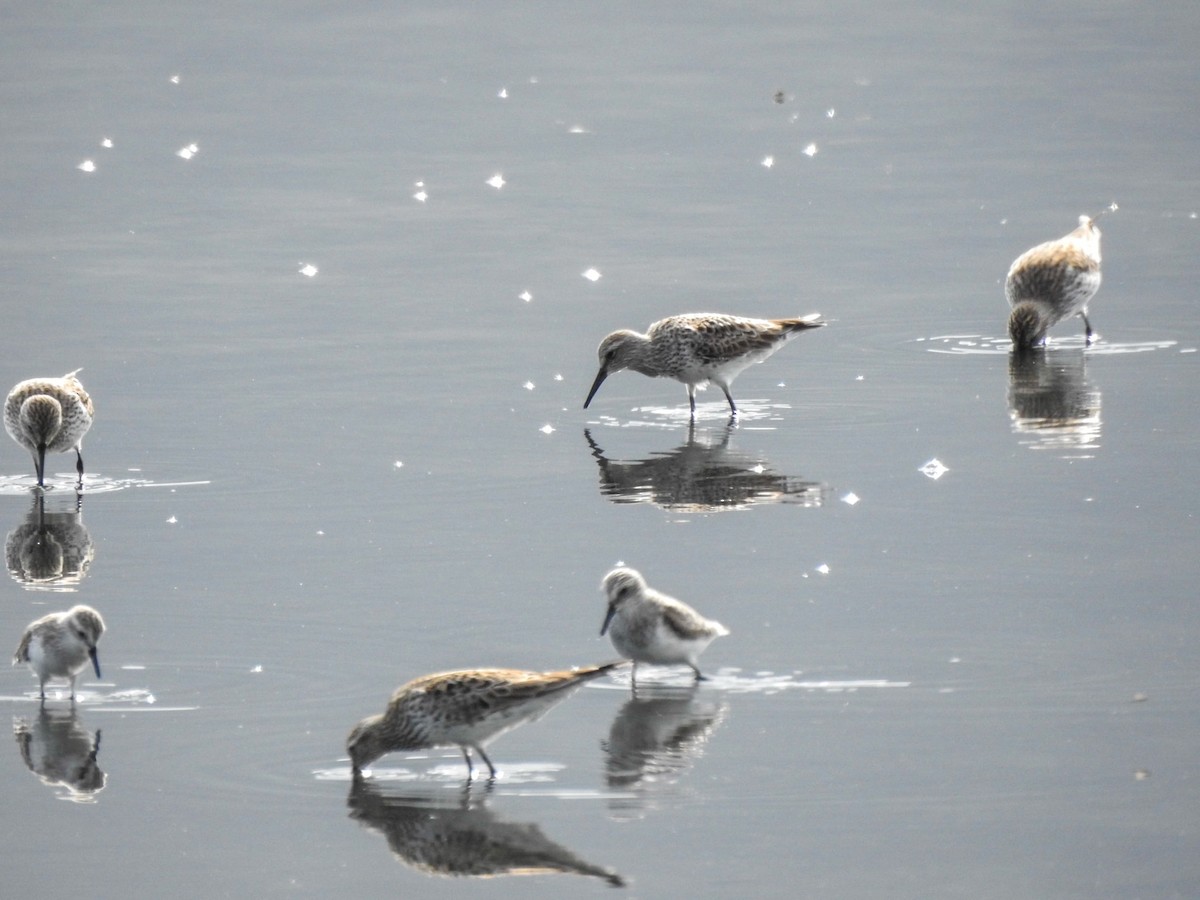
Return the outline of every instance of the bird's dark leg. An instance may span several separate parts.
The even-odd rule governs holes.
[[[721,387],[729,404],[731,411],[731,416],[736,418],[738,411],[735,403],[728,386],[722,384]]]
[[[1085,325],[1085,343],[1090,346],[1092,344],[1094,337],[1094,332],[1085,312],[1080,312],[1080,317],[1082,318]]]
[[[695,416],[695,410],[696,406],[695,399],[695,386],[688,384],[688,392],[691,418],[694,420]]]
[[[696,682],[708,680],[695,665],[689,664],[692,669],[694,673]]]
[[[474,777],[474,767],[468,748],[462,745],[461,749],[468,769],[467,780],[468,783],[472,781]]]
[[[76,447],[77,457],[77,463],[78,483],[82,487],[84,471],[84,465],[80,449]]]
[[[493,781],[497,775],[497,770],[481,746],[477,746],[474,748],[480,757],[488,767],[489,771],[489,781]]]

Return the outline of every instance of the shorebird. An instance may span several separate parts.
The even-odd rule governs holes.
[[[351,730],[346,744],[355,778],[361,777],[363,768],[388,752],[458,745],[468,766],[468,781],[474,777],[471,749],[487,765],[491,779],[496,778],[496,769],[486,754],[484,746],[504,732],[541,717],[583,684],[625,663],[619,662],[544,673],[506,669],[470,669],[427,675],[404,684],[394,692],[384,713],[365,718]]]
[[[721,314],[701,313],[672,316],[653,323],[644,334],[629,330],[620,330],[605,336],[598,348],[599,370],[583,406],[586,410],[604,380],[613,372],[630,369],[651,377],[670,377],[687,385],[691,416],[695,418],[695,391],[713,383],[722,388],[734,417],[738,410],[729,388],[737,375],[752,364],[763,362],[799,332],[825,325],[819,314],[796,318],[766,320]]]
[[[70,698],[74,703],[76,678],[90,661],[98,679],[101,675],[96,644],[105,630],[103,619],[95,609],[85,605],[78,605],[67,611],[51,613],[31,623],[24,632],[13,657],[13,665],[26,662],[39,679],[40,697],[44,704],[46,681],[52,677],[68,678],[71,686]]]
[[[4,411],[4,426],[9,435],[32,454],[35,465],[38,487],[44,487],[45,456],[47,452],[66,452],[73,449],[77,454],[77,469],[80,487],[85,469],[81,453],[81,441],[93,422],[94,407],[91,399],[76,376],[78,369],[60,378],[36,378],[20,382],[8,394]]]
[[[698,667],[698,657],[715,638],[729,634],[728,629],[718,622],[705,618],[687,604],[650,588],[641,574],[634,569],[619,567],[609,572],[601,583],[608,600],[608,606],[600,634],[608,633],[613,646],[623,657],[633,660],[633,681],[636,686],[637,662],[665,665],[686,664],[694,671],[696,681],[705,680]]]
[[[1080,215],[1078,228],[1062,238],[1037,245],[1019,256],[1010,267],[1005,284],[1005,295],[1012,308],[1008,322],[1009,333],[1017,350],[1024,351],[1044,342],[1048,329],[1062,320],[1078,315],[1084,320],[1086,344],[1092,344],[1094,333],[1087,316],[1087,305],[1101,285],[1100,231],[1092,218]]]

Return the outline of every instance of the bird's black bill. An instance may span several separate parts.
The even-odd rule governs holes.
[[[587,409],[590,403],[608,374],[607,367],[602,366],[599,371],[587,396],[583,408]]]
[[[92,647],[89,651],[89,655],[91,659],[97,679],[101,677],[101,671],[96,648]]]
[[[616,606],[610,603],[600,631],[600,635],[603,636],[606,632],[616,612]]]

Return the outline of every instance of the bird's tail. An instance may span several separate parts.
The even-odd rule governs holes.
[[[801,317],[780,319],[772,320],[775,324],[788,331],[797,331],[826,326],[827,323],[818,312]]]
[[[575,673],[583,680],[589,680],[614,670],[631,664],[631,660],[624,659],[598,665],[575,667],[571,671]]]

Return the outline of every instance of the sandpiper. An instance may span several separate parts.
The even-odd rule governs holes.
[[[460,747],[468,768],[468,781],[474,777],[471,749],[487,764],[490,778],[496,778],[496,769],[486,754],[484,746],[504,732],[541,717],[581,685],[625,663],[619,662],[543,673],[508,669],[470,669],[427,675],[404,684],[394,692],[384,713],[365,718],[351,730],[346,743],[355,778],[361,777],[363,768],[388,752],[454,746]]]
[[[633,681],[636,686],[637,662],[665,665],[686,664],[694,671],[696,681],[705,680],[697,665],[698,657],[715,638],[729,634],[728,629],[718,622],[705,618],[687,604],[650,588],[641,574],[634,569],[619,567],[609,572],[601,583],[608,600],[608,606],[600,634],[608,633],[614,648],[623,656],[633,661]]]
[[[1096,293],[1101,283],[1100,231],[1092,218],[1080,215],[1078,228],[1064,237],[1038,245],[1020,255],[1012,264],[1005,283],[1006,298],[1012,307],[1008,323],[1009,333],[1017,350],[1027,350],[1044,342],[1048,329],[1063,320],[1078,314],[1084,321],[1086,343],[1092,344],[1094,333],[1087,317],[1087,304]]]
[[[602,383],[611,373],[628,368],[651,377],[670,377],[687,385],[692,418],[695,414],[695,391],[713,383],[720,387],[726,396],[733,416],[737,416],[737,408],[729,388],[738,374],[751,365],[765,360],[797,333],[826,325],[818,313],[799,318],[767,320],[720,314],[702,313],[672,316],[653,323],[645,334],[621,329],[604,337],[598,348],[600,368],[583,406],[586,410]]]
[[[27,663],[39,679],[41,701],[45,702],[45,686],[48,679],[54,677],[69,679],[71,687],[70,700],[75,701],[75,683],[78,675],[90,661],[98,679],[101,675],[97,652],[97,644],[105,629],[102,617],[95,609],[85,605],[77,605],[67,611],[51,613],[31,623],[24,632],[13,657],[13,664]]]
[[[9,435],[32,454],[35,465],[38,487],[44,486],[45,456],[47,452],[66,452],[73,449],[77,454],[77,471],[81,487],[84,471],[80,442],[91,426],[94,414],[94,407],[91,399],[76,376],[77,370],[59,378],[36,378],[20,382],[8,394],[4,411],[4,426]]]

